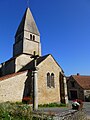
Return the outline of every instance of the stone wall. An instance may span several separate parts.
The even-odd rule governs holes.
[[[1,68],[0,66],[2,76],[13,73],[20,71],[22,71],[22,69],[25,70],[30,69],[30,66],[27,66],[28,64],[32,59],[31,60],[30,55],[22,54],[16,57],[17,58],[12,58],[9,60],[1,64]]]
[[[21,55],[16,58],[15,65],[15,72],[17,72],[23,69],[24,70],[31,69],[29,67],[31,66],[27,66],[28,64],[32,59],[31,60],[30,55],[21,54]],[[28,67],[25,67],[26,66]]]
[[[59,67],[55,61],[51,56],[52,55],[49,55],[46,60],[43,61],[38,67],[38,94],[39,104],[43,104],[56,102],[60,102],[60,89],[59,78],[59,74],[61,71],[60,67]],[[48,71],[51,75],[52,72],[54,75],[54,76],[55,82],[54,80],[55,84],[55,88],[53,87],[49,88],[47,85],[47,75]]]
[[[29,54],[33,54],[34,51],[36,51],[36,55],[37,53],[40,57],[41,55],[41,49],[40,36],[39,36],[35,34],[33,34],[27,31],[24,31],[24,34],[22,33],[18,36],[15,38],[15,42],[13,46],[13,56],[17,56],[16,55],[24,53]],[[30,35],[34,36],[33,35],[35,36],[35,40],[31,40],[30,37]]]
[[[41,55],[41,49],[40,36],[30,32],[26,31],[24,31],[24,38],[23,47],[23,51],[24,53],[33,54],[34,51],[36,51],[36,55],[37,53],[40,57]],[[30,33],[33,37],[33,34],[35,36],[35,40],[33,41],[34,40],[30,40]]]
[[[30,34],[34,35],[35,37],[35,42],[36,40],[39,44],[40,42],[40,36],[30,32],[26,31],[24,31],[24,38],[31,40],[30,39]]]
[[[13,102],[22,101],[23,96],[25,87],[25,81],[26,81],[28,76],[27,75],[27,71],[22,73],[21,73],[11,77],[7,76],[3,81],[3,78],[0,78],[0,102],[4,102],[9,101]]]
[[[39,42],[35,41],[37,42],[33,41],[30,41],[32,40],[25,39],[23,42],[23,53],[32,54],[33,54],[34,51],[36,51],[36,54],[41,55],[40,48],[39,49],[39,45],[40,47]],[[40,53],[39,54],[39,52],[40,52]]]
[[[50,112],[44,113],[44,111],[40,112],[34,112],[33,117],[38,119],[42,119],[45,120],[43,119],[48,120],[88,120],[86,114],[84,110],[80,111],[73,110],[69,110],[69,111],[58,113],[57,114],[55,113]]]
[[[23,41],[21,39],[20,41],[14,44],[13,47],[13,56],[15,56],[23,53]]]
[[[68,96],[71,101],[72,99],[70,91],[77,91],[77,95],[78,99],[84,100],[84,91],[80,85],[79,87],[79,84],[71,77],[70,77],[67,83],[68,89]],[[72,82],[74,82],[74,86],[72,86]]]
[[[11,59],[13,60],[9,60],[3,63],[2,62],[2,66],[1,70],[2,76],[16,72],[15,71],[15,59]]]
[[[76,111],[72,110],[66,113],[62,113],[62,115],[58,115],[60,114],[53,116],[53,120],[87,120],[87,117],[85,111]]]

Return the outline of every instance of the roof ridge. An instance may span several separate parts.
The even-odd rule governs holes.
[[[73,76],[77,76],[86,77],[90,77],[90,75],[70,75]]]
[[[48,55],[40,56],[37,60],[37,65],[38,65],[47,58],[50,54],[46,54]]]
[[[50,55],[51,55],[51,56],[59,67],[61,68],[63,73],[64,73],[63,69],[62,68],[55,59],[52,54],[47,54],[48,55],[40,56],[37,61],[40,59],[42,59],[42,60],[38,62],[38,65],[43,61]]]
[[[39,58],[49,56],[51,54],[45,54],[47,55],[39,56]]]

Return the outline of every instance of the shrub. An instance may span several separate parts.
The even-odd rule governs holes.
[[[40,104],[39,107],[66,107],[66,104],[60,103],[61,104],[55,103],[50,103],[48,104],[42,104],[44,105]]]
[[[23,103],[26,104],[32,104],[33,102],[31,97],[24,97],[22,100]]]
[[[32,114],[31,107],[27,105],[23,105],[23,104],[18,105],[15,103],[5,102],[7,103],[1,103],[0,106],[0,119],[3,120],[31,120],[32,116]]]

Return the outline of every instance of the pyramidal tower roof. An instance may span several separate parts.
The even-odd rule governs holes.
[[[39,31],[34,20],[34,19],[30,10],[30,8],[27,8],[22,19],[20,24],[18,28],[15,36],[19,35],[19,34],[25,30],[26,31],[33,33],[37,35],[40,35]]]

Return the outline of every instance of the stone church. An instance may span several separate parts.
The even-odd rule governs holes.
[[[44,56],[41,55],[41,51],[40,34],[35,22],[35,21],[29,8],[27,8],[22,19],[20,24],[16,32],[15,37],[15,42],[13,46],[13,57],[11,58],[7,61],[0,64],[0,102],[4,102],[8,101],[12,102],[23,101],[21,100],[25,97],[33,97],[33,78],[34,64],[34,60],[32,57],[35,52],[37,56],[38,54],[38,57],[36,61],[37,62],[36,67],[37,65],[37,86],[38,100],[38,104],[43,104],[57,102],[63,102],[67,103],[68,101],[67,93],[66,78],[63,70],[51,54],[48,54]]]

